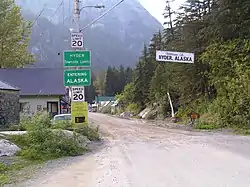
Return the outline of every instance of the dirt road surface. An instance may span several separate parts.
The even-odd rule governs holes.
[[[71,163],[56,169],[49,170],[40,174],[35,178],[17,186],[46,187],[250,187],[250,137],[213,133],[191,132],[147,125],[137,121],[122,119],[95,113],[90,113],[91,120],[99,124],[107,142],[103,148],[93,154],[85,156],[79,157]]]

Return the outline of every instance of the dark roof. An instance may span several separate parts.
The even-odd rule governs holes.
[[[0,69],[0,80],[4,81],[13,86],[16,87],[20,88],[20,95],[64,95],[65,93],[65,88],[63,82],[63,69],[41,68],[17,68],[13,69]]]
[[[0,90],[13,90],[18,91],[19,89],[20,88],[13,87],[8,84],[4,82],[0,81]]]

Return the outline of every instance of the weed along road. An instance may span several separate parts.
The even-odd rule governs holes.
[[[43,173],[39,173],[37,177],[19,185],[22,186],[73,187],[159,187],[249,187],[250,183],[250,138],[248,137],[216,133],[200,132],[191,132],[164,128],[131,120],[127,120],[96,113],[90,113],[90,120],[100,125],[100,128],[106,140],[104,147],[94,153],[75,158],[71,163],[60,167],[56,169],[49,169]]]

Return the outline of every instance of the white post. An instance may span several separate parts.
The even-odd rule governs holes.
[[[175,116],[174,110],[172,102],[170,95],[170,94],[171,93],[167,92],[168,97],[171,109],[171,115],[173,119]]]

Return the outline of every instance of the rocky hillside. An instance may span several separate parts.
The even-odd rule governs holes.
[[[151,16],[137,0],[124,1],[124,2],[106,16],[91,26],[84,30],[86,48],[92,50],[92,59],[94,69],[106,67],[109,65],[117,65],[121,64],[130,66],[134,66],[141,52],[144,43],[148,43],[154,33],[163,27],[155,18]],[[57,6],[63,1],[59,0],[39,0],[16,0],[17,3],[22,6],[25,19],[34,20],[36,16],[44,8],[43,12],[36,23],[33,27],[32,39],[30,45],[30,49],[37,57],[37,62],[34,66],[43,67],[62,67],[62,51],[68,49],[69,49],[70,30],[69,29],[73,27],[72,5],[73,0],[64,0],[64,4],[61,6]],[[81,12],[81,27],[84,27],[94,19],[102,14],[119,1],[117,0],[86,0],[81,3],[81,6],[101,4],[105,5],[105,8],[100,10],[99,9],[87,8]]]

